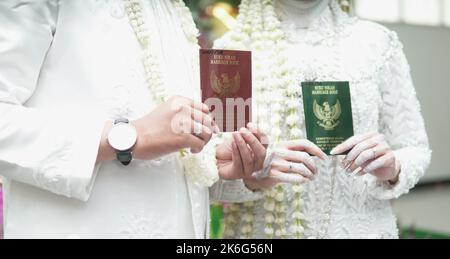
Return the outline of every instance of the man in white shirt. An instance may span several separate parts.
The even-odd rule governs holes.
[[[217,129],[210,116],[208,107],[196,101],[199,97],[198,72],[194,57],[198,54],[194,23],[181,0],[144,1],[128,0],[102,1],[91,0],[83,1],[48,0],[31,1],[2,0],[0,6],[0,173],[5,178],[5,238],[204,238],[208,236],[209,202],[207,187],[217,180],[217,170],[214,155],[214,147],[205,147]],[[240,178],[243,165],[241,158],[233,159],[220,168],[221,173],[232,179]],[[160,90],[156,81],[167,95],[160,99]],[[182,124],[172,126],[174,119],[181,119]],[[206,186],[195,181],[206,177]],[[246,168],[255,171],[257,166],[252,165]],[[251,140],[248,133],[241,140]]]

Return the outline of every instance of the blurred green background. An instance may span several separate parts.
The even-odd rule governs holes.
[[[186,4],[190,7],[197,25],[202,33],[200,40],[201,45],[204,47],[211,47],[214,40],[224,34],[231,27],[238,12],[238,5],[241,0],[185,0]]]

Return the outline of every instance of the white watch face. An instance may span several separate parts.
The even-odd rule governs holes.
[[[136,130],[132,125],[123,123],[119,123],[121,124],[114,125],[110,132],[108,136],[108,141],[112,148],[119,151],[125,151],[130,149],[136,144],[137,138],[137,134]]]

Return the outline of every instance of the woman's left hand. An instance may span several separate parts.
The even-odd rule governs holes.
[[[342,162],[343,168],[348,172],[360,176],[369,173],[377,177],[381,181],[388,181],[393,184],[397,183],[401,169],[394,153],[385,139],[384,135],[377,133],[368,133],[360,135],[354,136],[343,143],[334,148],[331,152],[332,155],[340,155],[349,152]]]

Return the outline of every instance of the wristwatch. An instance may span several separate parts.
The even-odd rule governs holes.
[[[126,166],[130,164],[133,158],[133,153],[132,151],[137,141],[137,132],[135,127],[130,124],[129,120],[124,118],[119,119],[115,120],[112,128],[108,135],[107,139],[109,144],[116,152],[117,160]]]

